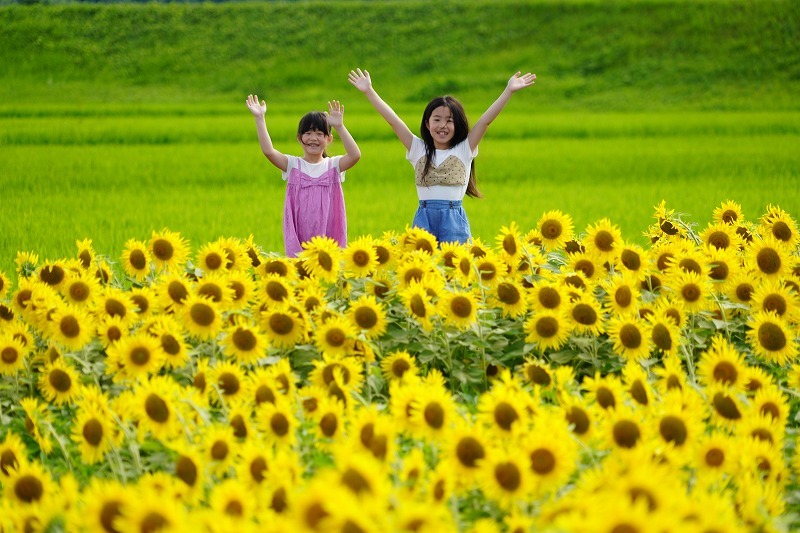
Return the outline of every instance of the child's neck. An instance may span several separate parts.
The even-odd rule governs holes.
[[[322,154],[309,154],[305,153],[302,157],[303,160],[309,163],[313,164],[317,164],[323,161],[324,157]]]

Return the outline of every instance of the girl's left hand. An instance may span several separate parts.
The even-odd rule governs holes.
[[[344,107],[338,100],[328,101],[328,112],[326,115],[327,120],[330,126],[335,128],[341,126],[343,123],[343,117]]]
[[[508,80],[507,88],[512,92],[531,86],[535,83],[536,75],[529,73],[522,75],[520,71],[518,71]]]

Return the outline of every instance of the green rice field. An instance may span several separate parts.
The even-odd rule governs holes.
[[[2,191],[0,269],[11,273],[16,251],[32,251],[45,260],[73,256],[76,240],[90,238],[98,251],[115,261],[127,238],[145,239],[164,227],[182,233],[195,247],[221,236],[253,237],[266,251],[282,252],[281,222],[284,188],[279,172],[260,154],[252,118],[243,103],[189,109],[179,106],[141,106],[136,109],[102,106],[6,109],[0,112],[0,187]],[[489,243],[503,226],[515,221],[524,232],[533,227],[543,213],[554,208],[572,216],[579,231],[605,217],[619,226],[627,240],[642,243],[644,230],[653,222],[653,207],[662,201],[702,228],[710,222],[713,209],[728,199],[741,203],[746,217],[755,221],[771,203],[793,213],[800,213],[800,112],[554,113],[534,112],[535,93],[517,95],[483,140],[475,167],[484,199],[464,201],[475,236]],[[415,210],[416,195],[402,146],[382,119],[365,107],[354,88],[347,97],[346,123],[362,149],[362,160],[347,175],[345,189],[350,237],[405,229]],[[301,153],[293,137],[302,108],[266,117],[276,146],[287,153]],[[419,110],[407,104],[397,111],[416,130]],[[341,152],[341,144],[333,143],[332,155]]]

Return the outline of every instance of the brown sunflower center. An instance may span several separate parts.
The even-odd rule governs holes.
[[[758,340],[760,345],[768,351],[779,351],[785,348],[787,344],[787,339],[783,330],[779,325],[765,321],[758,329]]]
[[[470,436],[463,437],[465,438],[460,439],[456,447],[456,454],[461,464],[468,468],[476,468],[478,461],[484,458],[486,453],[483,445],[476,439]]]

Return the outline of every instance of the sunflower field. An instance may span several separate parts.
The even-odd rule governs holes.
[[[770,204],[759,218],[747,221],[736,201],[724,201],[703,229],[662,202],[655,209],[647,246],[627,242],[613,222],[605,218],[579,231],[569,214],[549,210],[530,228],[502,226],[494,242],[440,243],[420,228],[356,238],[344,250],[323,236],[306,243],[298,259],[264,252],[253,238],[222,238],[196,247],[168,227],[143,240],[131,239],[117,256],[99,254],[88,239],[77,242],[75,257],[41,261],[33,251],[17,252],[15,278],[0,272],[0,531],[151,532],[155,531],[524,532],[687,532],[788,531],[798,524],[797,398],[800,393],[797,328],[800,317],[800,229],[789,212]]]

